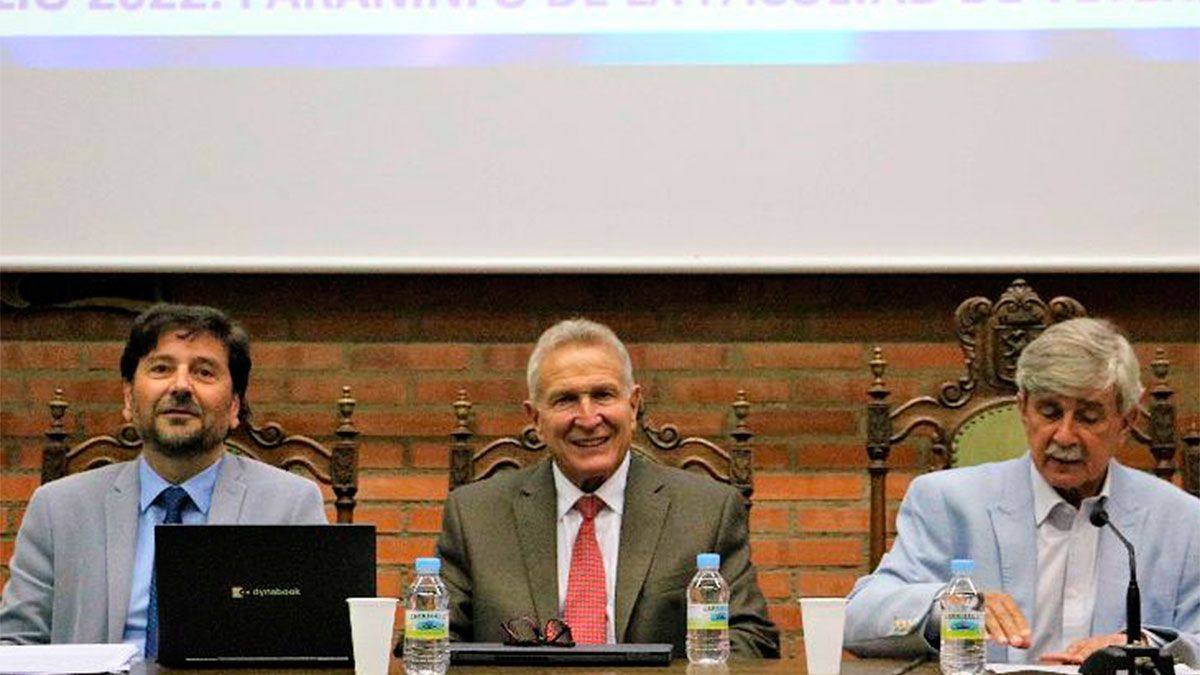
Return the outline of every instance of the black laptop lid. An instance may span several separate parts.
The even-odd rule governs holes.
[[[665,666],[670,664],[672,655],[672,645],[663,643],[634,643],[577,645],[571,648],[547,646],[512,646],[495,643],[451,643],[451,661],[453,665],[576,666]]]
[[[159,525],[156,530],[157,599],[159,610],[159,662],[171,666],[209,667],[235,665],[349,665],[353,659],[346,597],[372,597],[376,595],[375,530],[373,525]]]

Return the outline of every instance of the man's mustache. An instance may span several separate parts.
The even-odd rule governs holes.
[[[161,413],[171,411],[184,412],[199,416],[203,412],[190,393],[186,393],[180,394],[172,394],[162,399],[155,407],[155,413]]]
[[[1050,442],[1046,448],[1044,453],[1046,457],[1059,461],[1066,462],[1075,462],[1083,460],[1084,454],[1082,446],[1078,444],[1074,444],[1065,446]]]

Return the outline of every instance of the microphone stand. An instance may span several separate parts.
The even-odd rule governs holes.
[[[1128,675],[1174,675],[1173,659],[1158,648],[1149,646],[1142,641],[1140,592],[1136,577],[1136,560],[1133,546],[1112,523],[1105,507],[1106,497],[1101,497],[1093,509],[1089,519],[1095,527],[1102,528],[1107,525],[1127,549],[1130,562],[1130,578],[1126,600],[1127,626],[1126,630],[1127,644],[1110,646],[1096,651],[1087,658],[1080,667],[1080,675],[1117,675],[1122,672]]]

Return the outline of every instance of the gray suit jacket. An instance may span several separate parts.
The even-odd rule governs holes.
[[[131,590],[131,576],[138,522],[140,485],[136,461],[121,463],[65,477],[37,488],[30,501],[20,528],[10,566],[11,577],[0,600],[0,643],[114,643],[122,640]],[[327,524],[320,491],[312,481],[237,455],[227,454],[217,476],[208,521],[212,524]]]
[[[721,573],[731,585],[730,618],[732,650],[739,655],[778,657],[778,632],[769,620],[749,554],[747,513],[739,493],[726,485],[634,457],[629,468],[621,530],[615,604],[615,635],[618,642],[674,644],[676,655],[682,655],[686,623],[685,590],[695,570],[696,554],[714,551],[722,555]],[[437,554],[443,559],[443,577],[451,593],[451,632],[456,641],[502,642],[501,621],[524,615],[536,616],[540,624],[558,615],[556,493],[550,459],[529,468],[504,474],[454,490],[446,503]]]
[[[950,559],[968,557],[976,561],[975,583],[983,589],[999,589],[1012,596],[1031,624],[1036,611],[1037,551],[1029,454],[1018,459],[923,475],[911,483],[898,515],[896,541],[875,572],[859,580],[850,595],[845,636],[847,649],[864,656],[908,656],[931,650],[922,630],[936,594],[948,580]],[[1136,549],[1143,623],[1173,642],[1167,648],[1183,660],[1195,659],[1200,647],[1200,501],[1155,476],[1112,462],[1108,509],[1112,522],[1129,538]],[[1127,552],[1112,532],[1101,532],[1097,556],[1098,584],[1091,634],[1112,634],[1125,628],[1125,590],[1129,576]],[[1038,656],[989,642],[988,662],[1023,662]]]

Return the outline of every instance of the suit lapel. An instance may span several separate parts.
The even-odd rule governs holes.
[[[542,461],[514,496],[513,505],[517,537],[525,567],[531,596],[533,600],[535,613],[541,622],[558,616],[556,496],[550,461]]]
[[[132,575],[139,518],[139,496],[138,461],[125,463],[105,496],[105,513],[106,529],[105,544],[107,587],[107,630],[108,642],[121,642],[131,595]]]
[[[241,460],[235,455],[227,453],[224,457],[214,486],[213,497],[207,522],[211,524],[235,524],[241,521],[241,513],[246,491],[246,487],[241,478],[243,470]]]
[[[670,498],[663,489],[664,485],[653,467],[635,456],[631,458],[625,494],[625,503],[621,531],[616,586],[615,611],[616,616],[615,637],[618,642],[623,642],[632,612],[651,564],[670,505]]]
[[[1002,589],[1011,595],[1032,625],[1035,608],[1034,596],[1037,583],[1037,555],[1031,479],[1031,464],[1027,453],[1023,461],[1013,462],[1005,466],[1004,473],[997,477],[997,482],[1004,486],[1004,493],[1000,501],[989,508],[996,538]],[[1009,662],[1020,662],[1020,658],[1013,659],[1014,654],[1010,654]]]
[[[1125,594],[1120,590],[1127,587],[1129,578],[1129,553],[1108,526],[1099,531],[1099,543],[1096,562],[1098,570],[1095,606],[1093,612],[1092,634],[1116,632],[1125,628]],[[1112,523],[1129,539],[1137,552],[1145,549],[1141,546],[1140,535],[1144,528],[1145,511],[1135,500],[1130,499],[1131,491],[1126,482],[1126,468],[1114,463],[1109,466],[1112,473],[1109,492],[1110,496],[1106,505]]]

